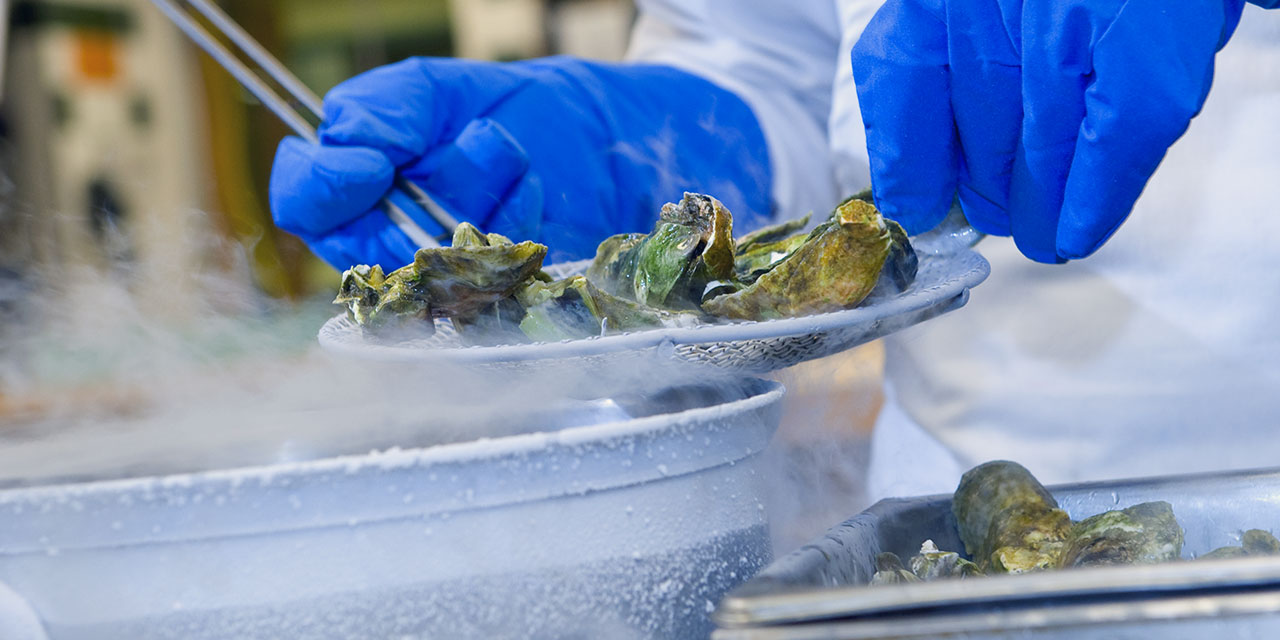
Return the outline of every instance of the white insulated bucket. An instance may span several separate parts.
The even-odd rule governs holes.
[[[0,489],[0,594],[0,624],[33,638],[32,618],[51,639],[247,638],[703,638],[712,630],[709,614],[724,593],[770,561],[768,530],[753,462],[777,427],[783,388],[775,383],[751,380],[741,384],[655,395],[637,418],[455,444],[197,473]]]

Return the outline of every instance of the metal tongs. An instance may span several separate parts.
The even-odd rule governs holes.
[[[319,122],[323,117],[322,100],[210,0],[152,0],[153,4],[195,43],[224,68],[299,136],[316,145],[319,141],[313,121]],[[445,230],[441,238],[450,236],[458,224],[457,220],[417,185],[397,173],[392,189],[379,203],[392,222],[414,242],[423,247],[440,247],[440,238],[434,237],[415,222],[401,207],[394,203],[391,196],[400,195],[421,206],[430,217]],[[212,26],[291,96],[294,102],[282,98],[268,83],[215,38],[185,9],[184,5],[190,6],[207,19]],[[304,114],[295,109],[294,103],[305,109]]]

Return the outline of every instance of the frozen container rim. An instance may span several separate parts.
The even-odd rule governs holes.
[[[952,637],[987,637],[982,635],[1016,630],[1024,634],[1039,629],[1069,629],[1083,637],[1092,637],[1090,627],[1113,629],[1122,624],[1183,621],[1193,618],[1214,617],[1224,624],[1223,618],[1273,613],[1280,610],[1280,588],[1257,590],[1230,590],[1186,593],[1164,598],[1103,602],[1087,600],[1057,604],[1053,607],[1011,608],[994,613],[988,609],[964,612],[944,612],[936,615],[816,620],[806,624],[758,627],[722,628],[713,633],[712,640],[870,640]]]
[[[1052,599],[1057,607],[1069,599],[1092,598],[1102,595],[1137,594],[1158,595],[1257,587],[1280,587],[1280,556],[1202,560],[1153,565],[1078,568],[1069,571],[1012,575],[970,580],[956,580],[904,585],[885,585],[870,589],[863,585],[821,588],[745,598],[728,596],[713,615],[718,625],[729,628],[863,617],[929,608],[931,617],[941,610],[960,610],[977,605],[1030,603]]]
[[[441,445],[200,472],[0,489],[0,508],[10,516],[0,520],[0,554],[206,539],[363,523],[487,508],[615,489],[673,478],[744,460],[757,454],[777,423],[765,413],[776,409],[786,389],[776,381],[749,378],[742,397],[718,404],[599,424]],[[622,473],[588,474],[581,482],[570,484],[561,477],[534,473],[539,459],[568,453],[588,457],[591,450],[617,448],[638,438],[673,438],[679,429],[723,425],[726,419],[755,414],[749,433],[735,433],[722,448],[712,448],[668,464],[632,465]],[[422,495],[409,504],[371,493],[342,507],[338,487],[359,488],[390,482],[387,473],[397,474],[406,482],[426,482],[426,475],[436,471],[443,477],[456,471],[464,483],[477,477],[478,462],[508,463],[515,469],[502,487],[480,491],[473,501],[442,490],[439,495]],[[88,519],[103,525],[92,532],[79,531]],[[484,478],[492,480],[494,465],[484,465]]]

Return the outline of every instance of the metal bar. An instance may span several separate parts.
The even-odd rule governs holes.
[[[246,65],[220,43],[173,0],[152,0],[153,4],[195,43],[213,58],[298,135],[314,144],[319,142],[315,127]],[[317,96],[218,8],[203,0],[187,0],[248,56],[318,119],[322,117],[322,104]],[[427,214],[451,234],[458,224],[457,220],[414,183],[398,175],[393,188],[424,208]],[[405,212],[385,196],[380,203],[391,222],[416,244],[425,247],[439,247],[440,241],[428,233]]]
[[[185,0],[209,20],[220,31],[277,82],[295,99],[310,111],[318,120],[323,117],[322,101],[316,94],[263,47],[237,23],[218,7],[208,0]]]
[[[430,216],[445,229],[447,234],[452,234],[459,222],[420,187],[415,183],[397,174],[394,185],[398,189],[427,211]]]
[[[248,90],[293,130],[296,134],[313,143],[318,143],[318,139],[314,126],[302,117],[285,101],[281,98],[253,72],[215,39],[172,0],[152,0],[153,4],[193,41],[239,81]]]

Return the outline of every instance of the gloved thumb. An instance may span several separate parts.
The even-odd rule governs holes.
[[[283,139],[277,149],[269,184],[269,197],[273,218],[280,228],[298,235],[315,236],[327,233],[352,221],[373,209],[391,186],[395,169],[385,155],[371,148],[319,145],[291,136]]]
[[[496,121],[486,118],[470,121],[455,140],[430,152],[420,161],[404,170],[404,175],[418,183],[458,218],[473,223],[483,231],[503,233],[517,241],[534,238],[540,225],[541,202],[531,203],[532,191],[525,178],[529,168],[528,156],[516,140]],[[510,199],[517,196],[519,206],[511,206]]]

